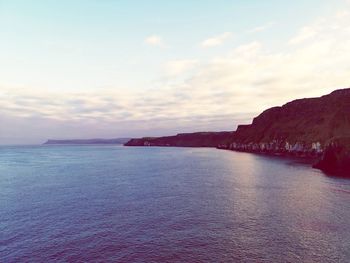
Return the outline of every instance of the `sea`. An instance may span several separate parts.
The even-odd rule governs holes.
[[[350,180],[328,176],[299,160],[205,148],[129,147],[109,145],[42,145],[38,146],[0,146],[0,262],[350,262]]]

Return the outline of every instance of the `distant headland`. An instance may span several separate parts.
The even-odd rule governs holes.
[[[130,140],[130,138],[121,138],[105,139],[97,138],[95,139],[72,139],[60,140],[56,140],[50,139],[45,142],[44,145],[61,145],[66,144],[64,145],[71,144],[80,144],[78,145],[85,144],[124,144]]]
[[[282,106],[274,107],[266,110],[252,120],[252,124],[246,125],[239,125],[236,131],[230,132],[206,132],[179,134],[175,136],[159,137],[147,137],[136,139],[132,139],[124,144],[127,146],[161,146],[216,147],[222,149],[258,153],[272,154],[286,156],[296,156],[306,158],[315,158],[315,163],[314,167],[331,174],[337,174],[350,177],[350,88],[344,89],[336,90],[329,94],[318,98],[307,98],[295,100],[287,103]]]

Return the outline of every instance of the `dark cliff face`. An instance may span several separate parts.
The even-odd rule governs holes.
[[[344,137],[340,138],[335,138],[331,140],[326,144],[323,156],[322,156],[321,160],[314,165],[314,168],[317,168],[331,174],[340,175],[350,177],[350,137]]]
[[[290,102],[280,107],[274,107],[267,110],[262,113],[253,120],[252,124],[239,126],[235,134],[231,143],[228,147],[232,149],[259,151],[263,150],[281,152],[300,152],[317,154],[321,154],[327,141],[335,137],[339,137],[350,136],[350,89],[344,89],[335,91],[328,95],[323,96],[319,98],[301,99]]]
[[[174,136],[156,137],[147,137],[136,139],[132,139],[125,144],[125,146],[164,146],[187,147],[216,147],[221,144],[227,144],[231,140],[233,132],[198,132],[196,133],[186,133],[178,134]]]
[[[290,102],[280,107],[274,107],[265,111],[253,119],[252,125],[240,125],[232,137],[232,141],[224,147],[233,150],[274,154],[295,155],[305,157],[316,157],[321,160],[314,167],[318,168],[327,172],[350,176],[350,134],[350,89],[337,90],[327,95],[317,98],[301,99]]]

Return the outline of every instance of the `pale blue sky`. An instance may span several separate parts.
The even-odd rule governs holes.
[[[313,55],[320,57],[336,47],[330,45],[325,38],[342,41],[347,40],[346,21],[349,4],[346,0],[248,1],[209,0],[203,1],[146,1],[127,0],[103,1],[58,1],[0,0],[0,99],[3,103],[0,109],[4,123],[9,127],[0,131],[0,143],[29,142],[38,142],[47,138],[136,136],[168,134],[185,131],[206,130],[233,130],[239,121],[248,122],[251,117],[265,107],[284,103],[289,99],[296,98],[295,91],[305,90],[304,85],[294,84],[306,77],[297,74],[296,69],[314,59],[304,56],[308,50],[321,50]],[[333,80],[316,89],[309,89],[299,96],[318,95],[322,92],[346,85],[342,73],[349,69],[344,66],[332,75]],[[296,88],[277,89],[275,97],[266,99],[266,87],[259,88],[262,82],[275,80],[270,86],[277,87],[284,80]],[[249,90],[261,95],[262,99],[250,107],[243,107]],[[283,72],[274,72],[277,64],[284,59],[295,66]],[[334,22],[334,16],[338,19],[336,24],[321,32],[322,23],[328,25],[328,20]],[[322,60],[322,68],[333,67],[333,62]],[[308,71],[310,77],[322,69],[314,67]],[[247,68],[238,73],[236,67],[238,62]],[[22,127],[28,127],[26,136],[20,133]],[[246,79],[255,80],[247,85]],[[306,81],[310,86],[318,84]]]

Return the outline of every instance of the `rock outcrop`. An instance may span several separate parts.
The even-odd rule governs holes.
[[[197,132],[195,133],[184,133],[178,134],[174,136],[156,137],[147,137],[136,139],[132,139],[125,144],[125,146],[161,146],[184,147],[216,147],[220,144],[226,144],[230,142],[233,132]]]
[[[322,157],[320,161],[316,163],[313,167],[320,169],[328,173],[337,175],[350,176],[350,137],[344,137],[342,138],[335,138],[329,141],[326,146]]]

